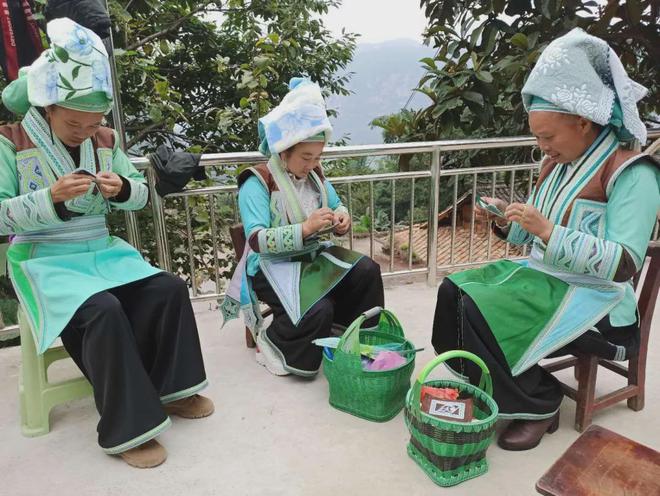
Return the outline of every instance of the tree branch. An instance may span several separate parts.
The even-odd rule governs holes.
[[[179,19],[170,26],[162,30],[145,37],[126,47],[125,51],[130,51],[135,50],[152,41],[159,38],[176,31],[191,17],[205,10],[207,6],[205,3],[204,5],[195,9],[188,14]]]
[[[126,150],[132,148],[135,144],[139,143],[142,139],[152,132],[160,128],[162,128],[163,122],[157,122],[159,123],[154,123],[144,128],[135,136],[129,140],[126,146]]]

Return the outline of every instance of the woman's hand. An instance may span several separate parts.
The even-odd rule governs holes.
[[[88,191],[93,179],[93,175],[75,174],[71,173],[60,177],[57,180],[50,188],[51,197],[53,203],[60,203],[75,198],[84,194]]]
[[[475,203],[476,209],[475,213],[475,217],[479,220],[485,221],[489,221],[493,220],[498,226],[502,227],[506,227],[508,221],[494,214],[483,208],[477,203]],[[485,202],[494,206],[504,213],[508,206],[508,203],[502,199],[489,197],[481,197]]]
[[[117,196],[121,191],[123,184],[122,179],[116,173],[110,172],[100,172],[96,177],[96,181],[100,191],[104,198],[108,199]]]
[[[505,215],[507,219],[512,222],[517,222],[524,229],[528,232],[538,237],[544,242],[548,242],[555,225],[542,215],[536,208],[529,204],[513,203],[506,208]]]
[[[351,217],[349,213],[343,212],[339,212],[334,214],[333,222],[336,226],[334,230],[335,234],[340,236],[347,233],[351,225]]]
[[[321,208],[314,211],[302,224],[302,231],[303,239],[319,231],[332,225],[335,214],[330,208]]]

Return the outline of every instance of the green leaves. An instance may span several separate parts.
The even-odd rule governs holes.
[[[62,47],[55,45],[53,45],[54,52],[58,59],[64,63],[67,63],[69,59],[69,55],[67,51],[67,50]]]
[[[510,39],[511,44],[517,47],[522,49],[526,49],[529,47],[529,43],[526,35],[524,34],[519,32],[512,36]]]

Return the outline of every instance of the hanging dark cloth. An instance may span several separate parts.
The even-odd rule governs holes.
[[[172,193],[182,191],[192,178],[199,181],[208,178],[203,167],[199,165],[201,155],[187,152],[176,152],[168,148],[164,145],[160,145],[154,153],[148,156],[155,170],[158,180],[156,186],[156,191],[162,197]]]
[[[34,10],[30,0],[0,0],[0,29],[1,33],[0,54],[0,63],[6,80],[10,82],[18,78],[18,71],[21,67],[28,66],[35,61],[43,50],[39,28],[33,14]]]
[[[49,21],[53,19],[66,17],[95,32],[100,38],[104,39],[110,36],[111,21],[103,0],[49,0],[45,8],[44,13],[46,20]]]

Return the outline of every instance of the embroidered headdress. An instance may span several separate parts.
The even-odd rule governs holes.
[[[31,66],[22,68],[19,73],[19,78],[6,87],[2,94],[3,103],[11,111],[21,115],[26,114],[31,106],[44,107],[51,105],[56,105],[80,111],[108,113],[111,109],[113,98],[110,71],[107,52],[100,38],[92,31],[67,18],[61,18],[50,21],[47,26],[47,33],[50,40],[50,48],[42,53]]]
[[[643,144],[646,140],[647,129],[639,117],[637,102],[646,95],[647,89],[629,78],[619,58],[612,48],[603,40],[588,34],[578,27],[552,42],[543,51],[522,90],[523,103],[528,111],[553,111],[579,115],[598,124],[612,126],[621,141],[628,141],[635,138]]]
[[[292,78],[289,84],[289,91],[280,104],[265,116],[259,119],[258,128],[260,143],[260,151],[265,155],[277,154],[303,141],[319,141],[328,142],[332,131],[332,127],[327,116],[325,103],[320,89],[318,85],[305,78]]]

